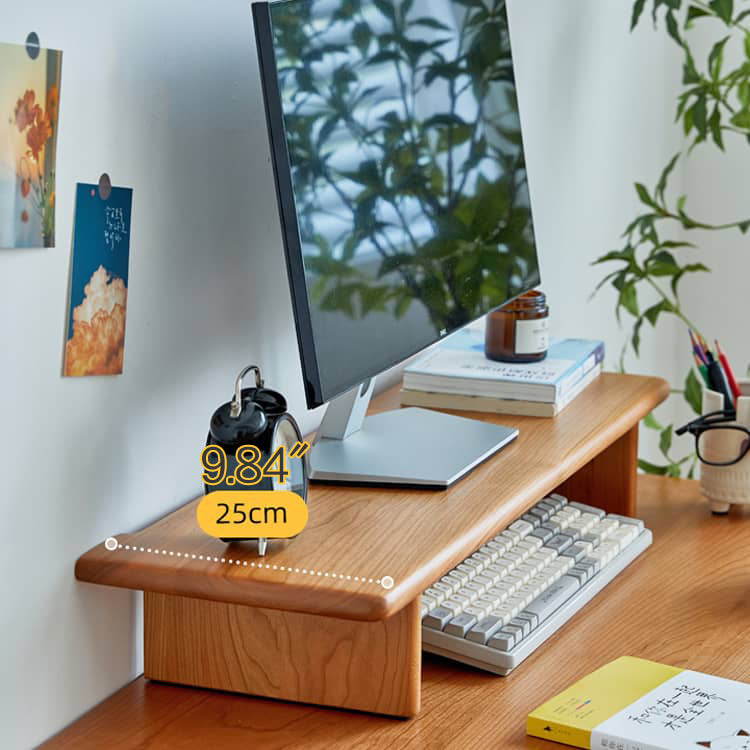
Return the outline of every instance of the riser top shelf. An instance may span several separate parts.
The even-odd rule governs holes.
[[[116,535],[120,547],[109,552],[102,541],[77,560],[76,578],[94,583],[255,606],[363,620],[380,620],[397,612],[451,566],[614,443],[669,394],[668,384],[659,378],[604,373],[556,418],[536,418],[480,413],[455,412],[461,415],[520,428],[518,439],[445,491],[311,485],[309,495],[309,524],[294,540],[269,542],[267,556],[259,558],[254,544],[227,544],[204,535],[195,522],[197,498],[140,531]],[[398,407],[398,388],[391,389],[373,400],[372,412]],[[387,575],[394,580],[389,590],[380,583]]]

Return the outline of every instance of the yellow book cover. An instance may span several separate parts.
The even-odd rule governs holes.
[[[591,750],[697,750],[701,748],[750,750],[750,686],[730,680],[626,656],[609,663],[588,675],[529,714],[527,721],[527,734]]]

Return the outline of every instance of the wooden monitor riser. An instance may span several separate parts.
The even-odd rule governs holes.
[[[144,674],[152,679],[399,716],[413,716],[419,709],[421,642],[418,602],[420,592],[543,496],[554,490],[612,512],[635,515],[637,422],[668,395],[668,384],[657,378],[604,374],[555,419],[472,413],[463,415],[520,428],[519,439],[446,491],[311,486],[309,527],[295,540],[271,542],[265,558],[258,558],[255,549],[241,544],[228,545],[203,535],[195,522],[196,499],[139,532],[116,535],[122,547],[109,552],[100,542],[76,562],[76,577],[88,582],[144,590]],[[398,387],[374,399],[372,412],[398,407]],[[385,575],[395,580],[391,589],[379,585]]]

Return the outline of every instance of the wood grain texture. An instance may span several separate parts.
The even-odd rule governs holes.
[[[142,678],[132,682],[42,747],[49,750],[74,748],[78,750],[129,750],[133,748],[196,750],[215,748],[238,750],[259,747],[269,750],[286,748],[379,750],[391,747],[400,750],[498,748],[504,750],[560,750],[561,745],[525,736],[525,718],[528,712],[588,672],[624,654],[636,656],[750,682],[750,508],[734,507],[727,516],[712,516],[695,482],[640,476],[638,504],[639,514],[654,532],[654,545],[507,678],[493,676],[426,654],[423,661],[422,712],[415,718],[407,721],[147,682]]]
[[[519,438],[446,491],[349,487],[314,485],[310,492],[310,521],[303,534],[291,541],[271,541],[263,568],[250,567],[260,562],[252,545],[226,544],[203,535],[195,521],[195,500],[138,533],[116,535],[126,549],[107,551],[102,542],[78,559],[75,575],[83,581],[247,605],[374,621],[388,617],[412,601],[427,586],[504,526],[622,437],[669,392],[663,379],[605,373],[555,419],[468,413],[472,417],[519,427]],[[398,407],[398,387],[376,398],[372,412]],[[382,576],[391,576],[396,584],[388,591],[377,583]],[[591,498],[600,506],[607,498]],[[309,575],[310,568],[322,575]],[[196,445],[196,475],[199,449]]]
[[[638,439],[638,426],[635,425],[623,435],[558,487],[558,492],[582,502],[605,508],[608,512],[631,516],[636,515],[636,494]]]
[[[416,601],[384,621],[365,622],[259,608],[146,592],[144,599],[144,672],[146,677],[162,681],[398,716],[413,716],[418,712],[420,700],[421,648],[419,609]]]

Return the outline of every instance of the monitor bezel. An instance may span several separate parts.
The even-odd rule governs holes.
[[[286,264],[307,404],[310,409],[319,407],[421,352],[455,332],[538,286],[542,282],[537,246],[536,282],[524,288],[498,306],[482,313],[461,327],[441,333],[437,331],[434,338],[407,354],[383,363],[381,368],[333,393],[324,393],[318,365],[301,241],[286,137],[281,95],[278,79],[269,1],[263,0],[251,4],[267,126]],[[531,225],[536,247],[536,236],[533,209],[530,204]]]
[[[270,4],[264,1],[252,3],[252,10],[264,102],[278,208],[280,216],[287,272],[307,403],[309,409],[325,404],[317,362],[300,236],[285,130],[281,96],[279,87],[270,13]]]

